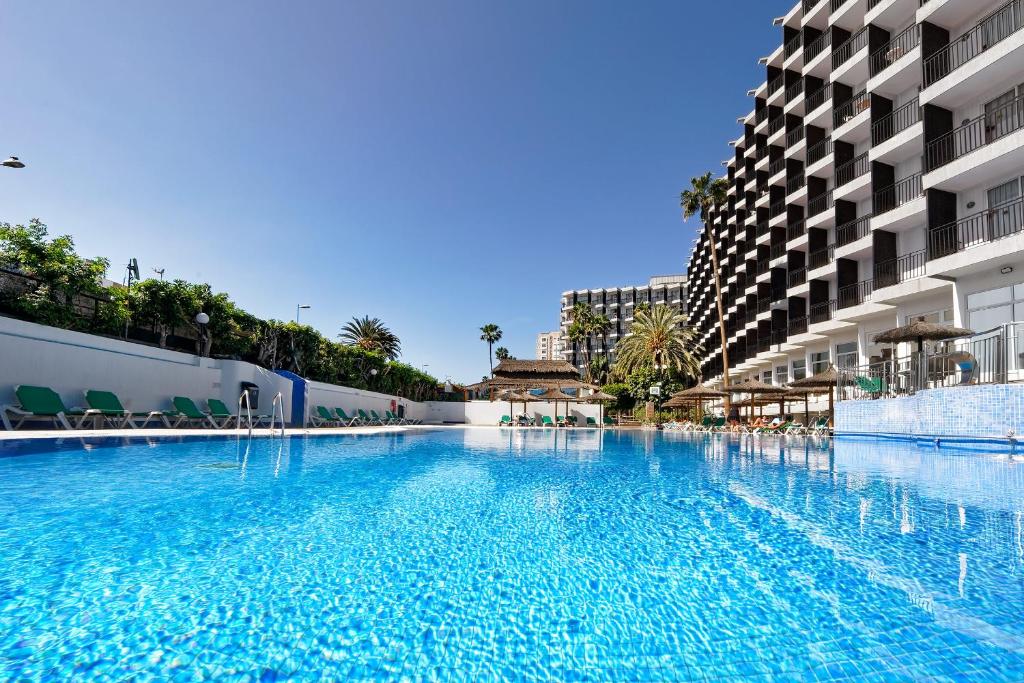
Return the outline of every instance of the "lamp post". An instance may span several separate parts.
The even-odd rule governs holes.
[[[306,309],[310,309],[312,305],[307,305],[299,304],[296,308],[296,312],[295,321],[298,325],[300,321],[300,311]]]
[[[0,163],[3,167],[11,168],[20,169],[25,167],[25,164],[16,156],[12,156]]]
[[[206,348],[209,338],[207,328],[210,318],[205,312],[201,311],[195,315],[194,320],[198,327],[197,350],[197,355],[203,357],[206,352]]]

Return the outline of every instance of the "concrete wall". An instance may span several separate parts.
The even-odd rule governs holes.
[[[172,396],[189,396],[203,409],[207,398],[219,398],[235,411],[243,381],[255,383],[261,388],[257,413],[270,414],[274,394],[282,392],[285,420],[292,423],[292,382],[249,362],[203,358],[190,354],[0,317],[0,405],[15,403],[14,386],[20,384],[49,386],[59,393],[68,407],[84,406],[84,389],[108,390],[116,393],[129,410],[170,409]],[[401,401],[410,417],[426,419],[426,405],[383,394],[309,381],[306,406],[326,405],[331,408],[389,410],[392,400]]]
[[[877,400],[841,401],[836,404],[835,432],[843,434],[876,434],[929,437],[984,437],[1005,438],[1011,430],[1017,436],[1024,435],[1024,384],[994,384],[930,389],[912,396]]]

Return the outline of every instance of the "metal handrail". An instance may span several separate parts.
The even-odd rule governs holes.
[[[946,76],[1022,28],[1024,24],[1021,0],[1012,0],[983,19],[965,33],[952,40],[946,45],[927,57],[923,64],[923,84],[926,88]]]
[[[279,411],[280,414],[281,430],[281,436],[283,437],[285,433],[285,421],[283,413],[283,397],[281,392],[277,392],[273,400],[270,431],[272,436],[274,433],[274,424]]]
[[[921,112],[918,98],[915,97],[912,101],[891,112],[872,124],[872,145],[877,145],[887,140],[917,123],[921,120]]]
[[[991,143],[1024,127],[1024,95],[1020,95],[996,109],[981,115],[929,142],[925,148],[924,164],[926,172],[932,171]]]
[[[870,57],[870,74],[873,78],[907,54],[920,43],[920,28],[919,24],[914,24],[874,52]]]
[[[238,408],[236,416],[236,426],[240,426],[241,410],[243,402],[244,402],[246,409],[248,432],[250,438],[252,434],[252,423],[251,408],[249,398],[249,390],[245,389],[240,396],[238,400]]]

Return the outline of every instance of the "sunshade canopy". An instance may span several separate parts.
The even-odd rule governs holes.
[[[799,389],[826,389],[836,386],[837,380],[837,372],[833,366],[829,366],[827,369],[812,376],[790,382],[790,390]]]
[[[958,338],[973,335],[973,330],[935,323],[927,322],[922,319],[918,319],[904,326],[891,329],[875,335],[874,341],[881,343],[896,343],[928,340],[934,341]]]

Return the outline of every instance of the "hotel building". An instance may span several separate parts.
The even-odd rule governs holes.
[[[555,331],[541,333],[537,335],[535,354],[535,359],[540,360],[563,360],[562,351],[561,332],[557,330]]]
[[[728,201],[700,231],[688,263],[690,317],[705,348],[702,371],[704,381],[720,380],[723,366],[709,240],[717,246],[726,321],[729,363],[733,382],[746,375],[781,384],[836,364],[851,367],[887,359],[892,350],[872,341],[875,334],[921,316],[981,331],[1024,317],[1024,29],[1024,0],[802,0],[774,24],[781,29],[780,46],[762,61],[766,79],[750,92],[753,108],[739,120],[743,130],[727,163]]]
[[[561,300],[561,323],[560,330],[563,358],[578,368],[582,373],[586,360],[585,351],[589,350],[590,357],[606,355],[612,363],[615,359],[615,347],[619,339],[627,334],[633,319],[633,312],[637,304],[666,305],[674,307],[681,313],[686,313],[687,281],[686,275],[666,275],[652,277],[647,285],[630,286],[562,292]],[[605,315],[611,321],[607,337],[591,337],[586,340],[586,349],[568,339],[568,331],[573,321],[573,307],[578,303],[587,303],[596,313]]]

